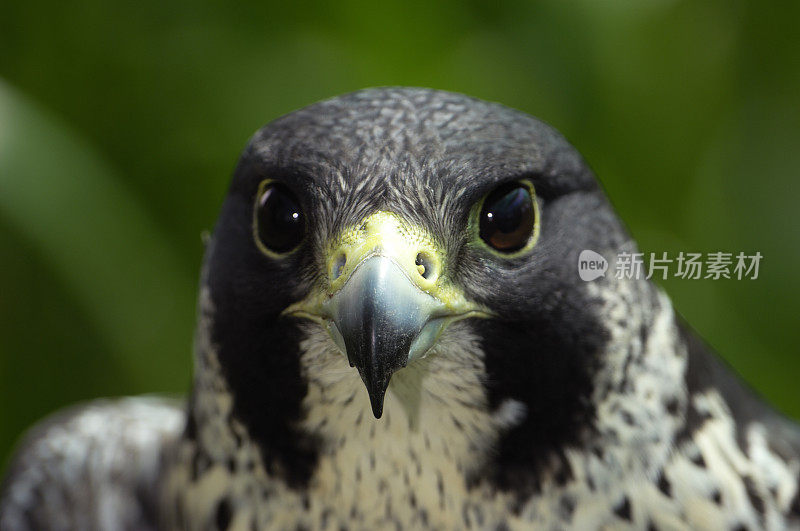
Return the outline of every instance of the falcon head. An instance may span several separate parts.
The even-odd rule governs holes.
[[[369,407],[377,420],[392,403],[408,411],[466,400],[465,388],[480,387],[474,406],[491,412],[515,403],[515,424],[503,441],[506,456],[560,445],[578,437],[594,415],[591,396],[598,385],[609,329],[594,290],[578,276],[577,264],[580,251],[615,252],[629,240],[593,175],[577,152],[554,129],[521,112],[461,95],[424,89],[387,88],[361,91],[318,103],[279,118],[256,133],[241,157],[208,251],[203,281],[214,307],[209,326],[222,374],[233,395],[235,414],[277,454],[295,444],[293,436],[278,436],[292,430],[320,404],[328,405],[326,418],[354,402]],[[338,395],[331,390],[341,382],[358,383],[359,395]],[[603,290],[617,290],[614,279],[602,278],[592,284]]]

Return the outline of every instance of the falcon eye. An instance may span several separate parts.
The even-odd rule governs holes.
[[[301,208],[294,194],[284,185],[271,181],[263,181],[259,187],[259,191],[257,195],[254,216],[254,225],[256,241],[266,250],[275,253],[285,253],[297,247],[302,240],[305,230],[305,219]]]
[[[535,232],[537,212],[531,193],[531,188],[521,183],[510,183],[498,187],[487,196],[483,202],[479,220],[479,234],[481,239],[492,248],[503,253],[512,253],[525,247],[530,241]]]

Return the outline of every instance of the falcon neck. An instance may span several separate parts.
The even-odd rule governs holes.
[[[410,455],[418,467],[442,463],[463,477],[479,470],[491,454],[490,450],[502,433],[524,417],[524,408],[512,400],[493,410],[489,407],[484,384],[485,374],[479,342],[467,323],[456,323],[441,338],[434,352],[395,374],[388,389],[382,418],[374,419],[367,391],[359,376],[320,327],[310,323],[303,329],[298,346],[301,377],[306,387],[300,410],[302,414],[295,422],[273,430],[265,436],[246,417],[239,414],[240,408],[219,360],[219,352],[210,339],[212,312],[203,312],[196,342],[196,368],[191,406],[191,428],[187,436],[195,440],[199,453],[216,462],[239,461],[244,447],[257,448],[256,467],[283,475],[288,484],[304,484],[346,456],[356,456],[365,473],[372,468],[408,466]],[[258,407],[268,417],[271,409],[284,407],[279,403],[263,403]]]

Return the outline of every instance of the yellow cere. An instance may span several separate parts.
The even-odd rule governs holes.
[[[435,288],[439,272],[442,266],[440,254],[432,240],[422,229],[410,226],[393,213],[381,211],[368,217],[357,226],[345,230],[328,252],[328,269],[331,282],[328,291],[332,293],[338,290],[359,263],[371,256],[380,255],[392,258],[420,288],[426,291]],[[430,262],[434,271],[425,278],[419,272],[416,262],[418,254],[425,256]],[[345,256],[345,265],[336,278],[336,267]]]
[[[347,228],[332,242],[326,254],[327,285],[323,288],[323,293],[313,292],[305,299],[287,308],[284,313],[304,316],[317,320],[321,315],[321,303],[341,289],[361,263],[373,256],[379,255],[392,259],[418,288],[441,301],[452,316],[465,314],[490,315],[488,310],[473,302],[466,300],[461,290],[454,286],[442,273],[445,269],[444,253],[425,229],[411,224],[396,214],[386,211],[379,211],[367,217],[357,224]]]

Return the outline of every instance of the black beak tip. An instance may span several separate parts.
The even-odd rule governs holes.
[[[385,395],[389,383],[387,378],[385,382],[371,382],[370,379],[362,377],[368,392],[372,411],[376,419],[380,419],[382,417]]]
[[[372,396],[370,397],[372,409],[375,418],[379,420],[382,416],[383,406],[383,397],[379,398],[375,398]]]

